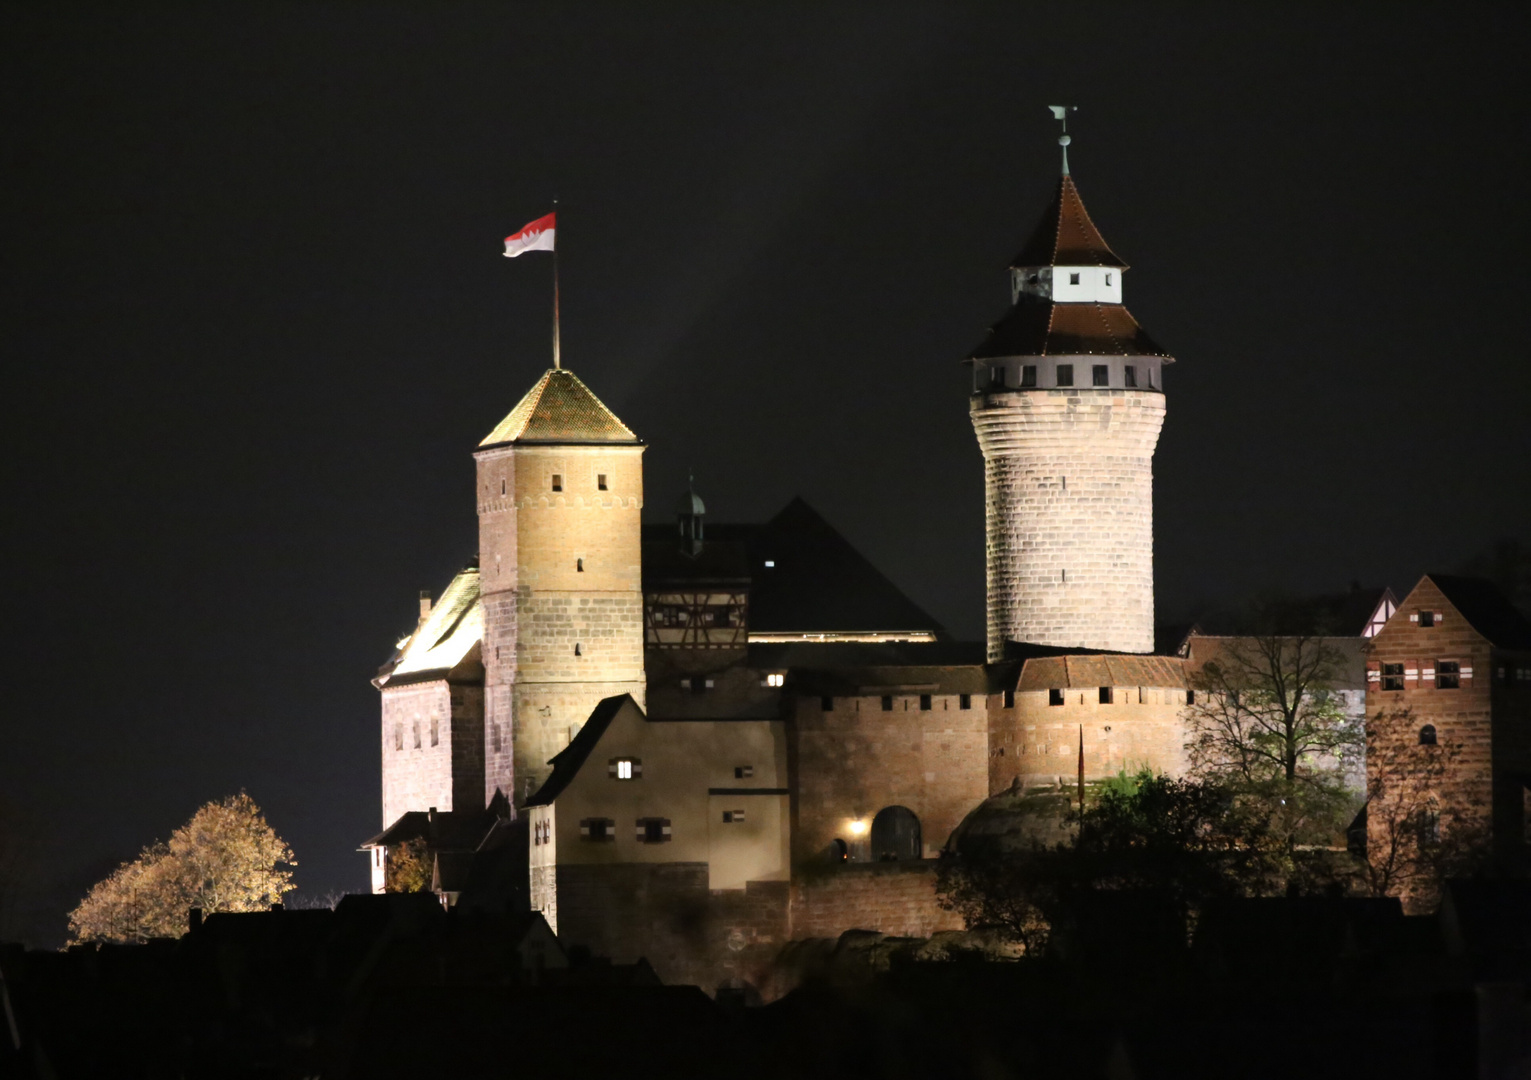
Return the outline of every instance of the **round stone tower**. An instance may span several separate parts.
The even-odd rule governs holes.
[[[986,462],[987,656],[998,661],[1011,641],[1129,652],[1153,651],[1152,458],[1165,413],[1162,369],[1173,360],[1144,333],[1122,303],[1122,279],[1127,267],[1100,237],[1081,200],[1065,161],[1056,195],[1033,235],[1010,266],[1013,307],[969,358],[974,380],[969,412]]]
[[[571,371],[550,368],[476,451],[485,683],[485,800],[500,790],[519,807],[550,775],[549,760],[566,746],[600,700],[624,693],[645,704],[641,567],[642,453],[646,447]]]

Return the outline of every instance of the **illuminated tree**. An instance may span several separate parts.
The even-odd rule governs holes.
[[[425,838],[418,837],[392,846],[388,849],[385,876],[385,891],[412,893],[429,890],[432,882],[433,861]]]
[[[205,913],[263,911],[292,889],[293,853],[269,826],[258,806],[244,792],[236,796],[207,803],[165,843],[153,844],[92,888],[68,919],[72,941],[140,942],[157,937],[177,937],[186,929],[188,909],[199,908]]]

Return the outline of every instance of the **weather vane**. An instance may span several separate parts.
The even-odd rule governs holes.
[[[1078,111],[1078,106],[1048,105],[1053,117],[1061,123],[1062,131],[1057,142],[1062,149],[1062,175],[1069,175],[1067,152],[1071,139],[1067,132],[1067,113]]]

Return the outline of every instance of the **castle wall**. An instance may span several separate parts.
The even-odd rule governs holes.
[[[1097,687],[1063,689],[1063,705],[1051,705],[1049,690],[1017,691],[1007,709],[1004,694],[993,695],[987,701],[990,730],[989,757],[989,791],[994,794],[1011,787],[1018,778],[1023,785],[1073,782],[1077,777],[1081,731],[1083,736],[1086,778],[1093,780],[1146,768],[1180,777],[1188,767],[1185,753],[1186,727],[1182,717],[1187,695],[1183,687],[1113,687],[1112,703],[1101,704]]]
[[[988,720],[982,696],[970,697],[971,708],[960,709],[960,695],[930,694],[931,709],[922,711],[920,694],[893,694],[892,711],[882,709],[882,696],[831,697],[832,709],[825,712],[819,696],[796,697],[789,739],[794,785],[793,862],[819,857],[837,837],[854,847],[867,833],[854,831],[853,822],[868,828],[875,813],[887,806],[905,806],[920,819],[923,855],[934,858],[961,819],[988,794],[987,746]]]
[[[461,756],[469,777],[482,724],[482,692],[474,687],[453,687],[443,679],[400,686],[385,686],[382,692],[381,733],[383,828],[388,827],[404,813],[434,807],[444,811],[459,808],[463,797],[477,798],[477,791],[468,791],[460,781],[454,788],[453,756]]]
[[[1007,640],[1144,653],[1153,649],[1152,458],[1165,413],[1164,395],[1146,390],[1069,389],[988,392],[973,397],[970,414],[985,458],[989,659],[1000,660]]]
[[[820,875],[801,877],[793,883],[791,895],[791,935],[794,940],[817,937],[835,939],[850,929],[875,930],[892,936],[927,937],[939,931],[964,929],[961,917],[938,906],[935,893],[936,869],[934,859],[915,862],[847,864]]]

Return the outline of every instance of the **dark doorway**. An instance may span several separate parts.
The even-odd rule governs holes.
[[[921,846],[921,832],[919,820],[913,812],[901,805],[883,808],[874,818],[871,827],[871,858],[875,861],[894,861],[920,858],[922,853]]]

